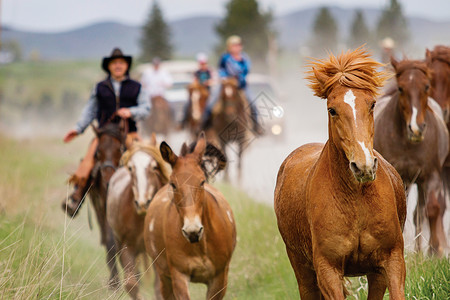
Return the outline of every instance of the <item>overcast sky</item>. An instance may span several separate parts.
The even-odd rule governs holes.
[[[13,26],[16,28],[37,31],[61,31],[101,21],[117,21],[132,25],[142,24],[146,18],[150,6],[152,2],[151,0],[1,0],[3,6],[1,12],[2,23]],[[225,11],[224,7],[228,0],[159,0],[167,19],[172,20],[195,15],[222,15]],[[356,7],[364,7],[381,8],[385,6],[388,0],[273,0],[258,0],[264,8],[272,7],[276,15],[281,15],[289,12],[322,4],[333,5],[350,8]],[[412,16],[419,16],[434,20],[445,20],[450,21],[450,0],[400,0],[407,15]]]

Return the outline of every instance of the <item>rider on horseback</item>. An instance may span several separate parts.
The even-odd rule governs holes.
[[[152,61],[153,68],[149,70],[144,71],[142,75],[141,82],[143,87],[147,92],[151,98],[158,97],[163,97],[164,99],[164,94],[166,90],[172,86],[173,81],[169,73],[164,70],[160,68],[161,58],[155,57]]]
[[[132,56],[125,56],[120,49],[114,48],[110,57],[103,57],[102,68],[109,75],[106,79],[98,83],[95,87],[88,102],[84,108],[75,128],[66,133],[64,137],[64,142],[67,143],[83,132],[91,123],[96,118],[100,128],[110,123],[117,123],[122,119],[128,120],[128,133],[125,144],[130,145],[133,140],[138,140],[137,130],[135,121],[144,118],[149,114],[150,108],[149,102],[145,93],[141,88],[141,84],[129,78],[129,71],[132,61]],[[98,140],[96,137],[91,143],[85,156],[76,171],[68,181],[74,185],[74,191],[71,195],[68,200],[63,202],[63,210],[67,212],[72,217],[76,215],[84,195],[88,189],[88,181],[95,162],[94,156],[98,145]]]
[[[241,37],[234,35],[228,38],[226,42],[227,48],[227,52],[222,55],[219,64],[219,75],[222,80],[233,76],[238,82],[238,88],[244,92],[247,101],[251,110],[251,118],[253,122],[253,129],[257,134],[262,134],[263,130],[261,126],[258,122],[258,112],[254,102],[253,104],[249,91],[246,78],[250,70],[250,60],[247,54],[242,51]],[[206,129],[211,126],[211,116],[214,107],[219,100],[220,90],[220,86],[213,90],[213,91],[203,117],[202,128]]]

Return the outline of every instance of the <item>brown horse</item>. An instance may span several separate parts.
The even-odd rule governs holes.
[[[144,136],[150,136],[153,132],[157,134],[161,134],[165,136],[169,134],[172,129],[174,124],[172,111],[170,105],[167,100],[160,96],[156,96],[151,98],[151,110],[150,114],[142,123],[142,130]]]
[[[404,249],[402,233],[406,215],[406,200],[401,178],[392,166],[373,150],[374,121],[373,116],[376,90],[383,84],[384,74],[375,71],[380,64],[371,59],[362,48],[337,56],[330,55],[329,60],[314,61],[308,78],[316,95],[327,100],[329,137],[326,144],[307,144],[297,149],[286,158],[279,170],[275,192],[275,208],[280,232],[286,245],[286,250],[297,279],[301,299],[344,299],[346,292],[343,282],[343,276],[358,276],[367,275],[369,286],[369,299],[382,299],[387,286],[391,299],[404,299],[405,267],[403,255]]]
[[[252,125],[250,115],[250,111],[246,104],[247,102],[244,93],[238,89],[238,81],[234,78],[229,78],[222,80],[219,102],[213,110],[212,128],[206,132],[208,140],[212,141],[220,146],[224,153],[226,153],[226,145],[233,143],[237,143],[238,166],[238,179],[242,178],[241,175],[242,163],[241,165],[243,151],[248,146],[248,142],[252,139],[250,137]],[[226,173],[226,179],[228,179],[228,167]]]
[[[196,80],[187,87],[189,95],[188,111],[187,116],[186,123],[192,139],[195,139],[200,130],[201,120],[203,114],[205,110],[207,102],[209,96],[209,92],[207,88]]]
[[[211,173],[205,171],[204,162],[208,160],[206,140],[202,133],[192,153],[184,143],[180,156],[175,155],[169,146],[164,142],[160,146],[162,156],[172,167],[173,171],[168,184],[156,194],[147,211],[144,228],[145,245],[147,252],[152,258],[160,279],[161,295],[164,299],[189,299],[189,292],[188,285],[190,281],[208,285],[207,299],[223,299],[227,288],[227,277],[231,258],[236,242],[236,233],[234,217],[231,208],[220,192],[206,182]],[[215,166],[215,173],[220,170],[221,166]]]
[[[107,220],[113,231],[121,264],[124,270],[125,289],[133,299],[141,299],[139,292],[138,278],[139,276],[136,265],[136,258],[140,255],[145,253],[145,249],[143,235],[144,222],[146,210],[157,191],[167,182],[170,175],[170,168],[166,162],[162,159],[159,149],[156,145],[156,140],[153,134],[151,144],[147,144],[135,143],[132,148],[123,154],[121,163],[123,167],[119,168],[111,178],[108,190],[107,207]]]
[[[95,211],[100,229],[101,244],[105,246],[107,254],[107,262],[110,272],[110,276],[109,283],[112,288],[117,288],[119,284],[118,270],[115,262],[115,258],[117,251],[112,231],[106,219],[106,206],[107,190],[110,179],[118,167],[125,141],[126,135],[118,124],[110,123],[102,128],[95,130],[98,138],[98,147],[95,155],[96,163],[92,172],[92,187],[89,192],[90,197]]]
[[[433,100],[429,99],[430,85],[430,73],[425,62],[408,60],[398,61],[392,58],[391,62],[396,73],[396,86],[394,92],[383,98],[383,104],[376,113],[375,124],[374,148],[380,152],[396,169],[401,176],[406,188],[415,183],[417,184],[419,197],[414,216],[416,227],[416,250],[420,251],[423,212],[424,208],[430,224],[430,252],[442,254],[447,246],[443,226],[443,215],[445,211],[445,203],[442,176],[442,167],[448,152],[448,133],[440,111],[436,112],[433,108]]]
[[[427,64],[431,71],[431,87],[430,96],[439,103],[444,113],[444,118],[448,125],[450,121],[450,47],[442,46],[441,45],[436,47],[431,51],[426,48],[426,60]]]

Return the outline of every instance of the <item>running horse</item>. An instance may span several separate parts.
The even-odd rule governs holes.
[[[296,276],[301,299],[345,299],[347,292],[343,283],[343,277],[367,275],[369,287],[368,299],[382,299],[387,287],[391,299],[405,299],[404,292],[405,277],[404,246],[402,234],[406,216],[406,199],[401,178],[394,168],[373,149],[374,119],[373,115],[377,91],[383,84],[386,75],[377,71],[380,64],[372,59],[362,47],[348,52],[336,57],[331,54],[328,60],[312,61],[308,77],[310,85],[316,96],[327,100],[328,120],[328,141],[324,144],[314,143],[303,145],[292,152],[284,161],[279,169],[275,191],[274,205],[280,233],[285,243],[288,256]]]
[[[157,134],[161,134],[167,136],[170,132],[173,126],[173,114],[172,110],[168,101],[161,96],[155,96],[150,99],[151,105],[151,110],[150,114],[143,122],[142,129],[145,136],[150,136],[153,132]]]
[[[119,280],[117,267],[115,261],[117,251],[112,230],[106,219],[106,204],[108,184],[112,176],[118,167],[119,163],[125,144],[126,134],[123,130],[121,124],[109,123],[102,128],[94,130],[98,139],[98,146],[95,155],[96,162],[93,170],[91,174],[91,181],[92,185],[89,193],[97,218],[98,223],[100,228],[101,244],[105,246],[107,255],[107,262],[110,272],[109,286],[113,288],[117,288],[119,284]]]
[[[188,286],[189,282],[203,283],[207,285],[207,299],[222,299],[225,295],[227,287],[227,280],[230,261],[236,244],[236,233],[235,222],[231,208],[221,193],[216,189],[207,183],[208,179],[223,168],[226,162],[222,153],[213,146],[207,145],[203,132],[190,150],[184,143],[180,155],[178,157],[164,141],[161,145],[160,149],[162,156],[172,167],[172,173],[168,184],[157,192],[147,211],[144,228],[144,235],[146,251],[152,258],[160,279],[160,289],[161,295],[156,295],[156,299],[190,299]],[[207,163],[212,161],[216,161],[212,172],[208,172]],[[211,160],[211,156],[216,156],[216,160]],[[210,147],[217,151],[209,151]]]
[[[213,110],[212,127],[206,133],[208,139],[214,143],[219,145],[224,153],[226,153],[226,146],[234,142],[237,143],[237,148],[236,153],[238,156],[238,178],[240,181],[241,175],[242,163],[242,155],[244,150],[248,145],[249,141],[251,141],[252,125],[250,114],[250,109],[246,104],[247,102],[244,93],[238,89],[238,82],[235,78],[231,77],[222,80],[220,94],[219,102]],[[225,175],[228,180],[228,167]]]
[[[438,102],[442,109],[444,114],[444,120],[448,125],[450,121],[450,47],[440,45],[435,47],[432,51],[426,49],[426,60],[427,64],[431,71],[431,87],[430,96],[437,102]]]
[[[200,84],[198,80],[193,81],[187,88],[189,96],[188,108],[186,121],[187,127],[192,139],[195,139],[198,134],[200,130],[201,121],[203,113],[205,110],[207,102],[209,95],[209,91],[204,85]]]
[[[443,224],[443,215],[445,211],[445,201],[442,168],[448,153],[449,147],[448,131],[442,117],[442,111],[435,101],[429,98],[430,90],[430,71],[425,62],[414,60],[406,60],[398,61],[392,58],[391,63],[395,71],[395,84],[392,90],[382,97],[375,115],[375,127],[374,148],[378,151],[394,166],[401,176],[407,191],[412,184],[417,184],[418,190],[418,200],[414,215],[414,220],[416,228],[416,250],[421,251],[421,235],[424,210],[430,225],[430,253],[442,255],[447,247]]]
[[[147,208],[158,190],[167,183],[171,172],[170,167],[162,158],[159,149],[156,144],[156,139],[153,134],[150,144],[136,143],[122,155],[121,162],[122,167],[117,170],[111,178],[108,190],[107,205],[107,220],[113,231],[117,247],[118,255],[122,266],[124,270],[124,285],[126,290],[133,299],[142,299],[139,290],[139,275],[136,264],[137,257],[142,254],[146,255],[143,236],[144,221]],[[159,284],[158,278],[155,278],[155,283]]]

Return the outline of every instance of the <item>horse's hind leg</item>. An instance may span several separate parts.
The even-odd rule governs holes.
[[[142,299],[139,293],[139,287],[138,276],[136,268],[136,260],[135,251],[126,245],[122,245],[119,255],[122,266],[124,270],[124,283],[125,289],[132,299]]]
[[[417,184],[418,190],[418,197],[416,207],[414,211],[414,215],[415,233],[415,248],[416,252],[420,252],[421,250],[422,229],[423,217],[423,209],[425,202],[425,192],[423,187],[422,184]]]

